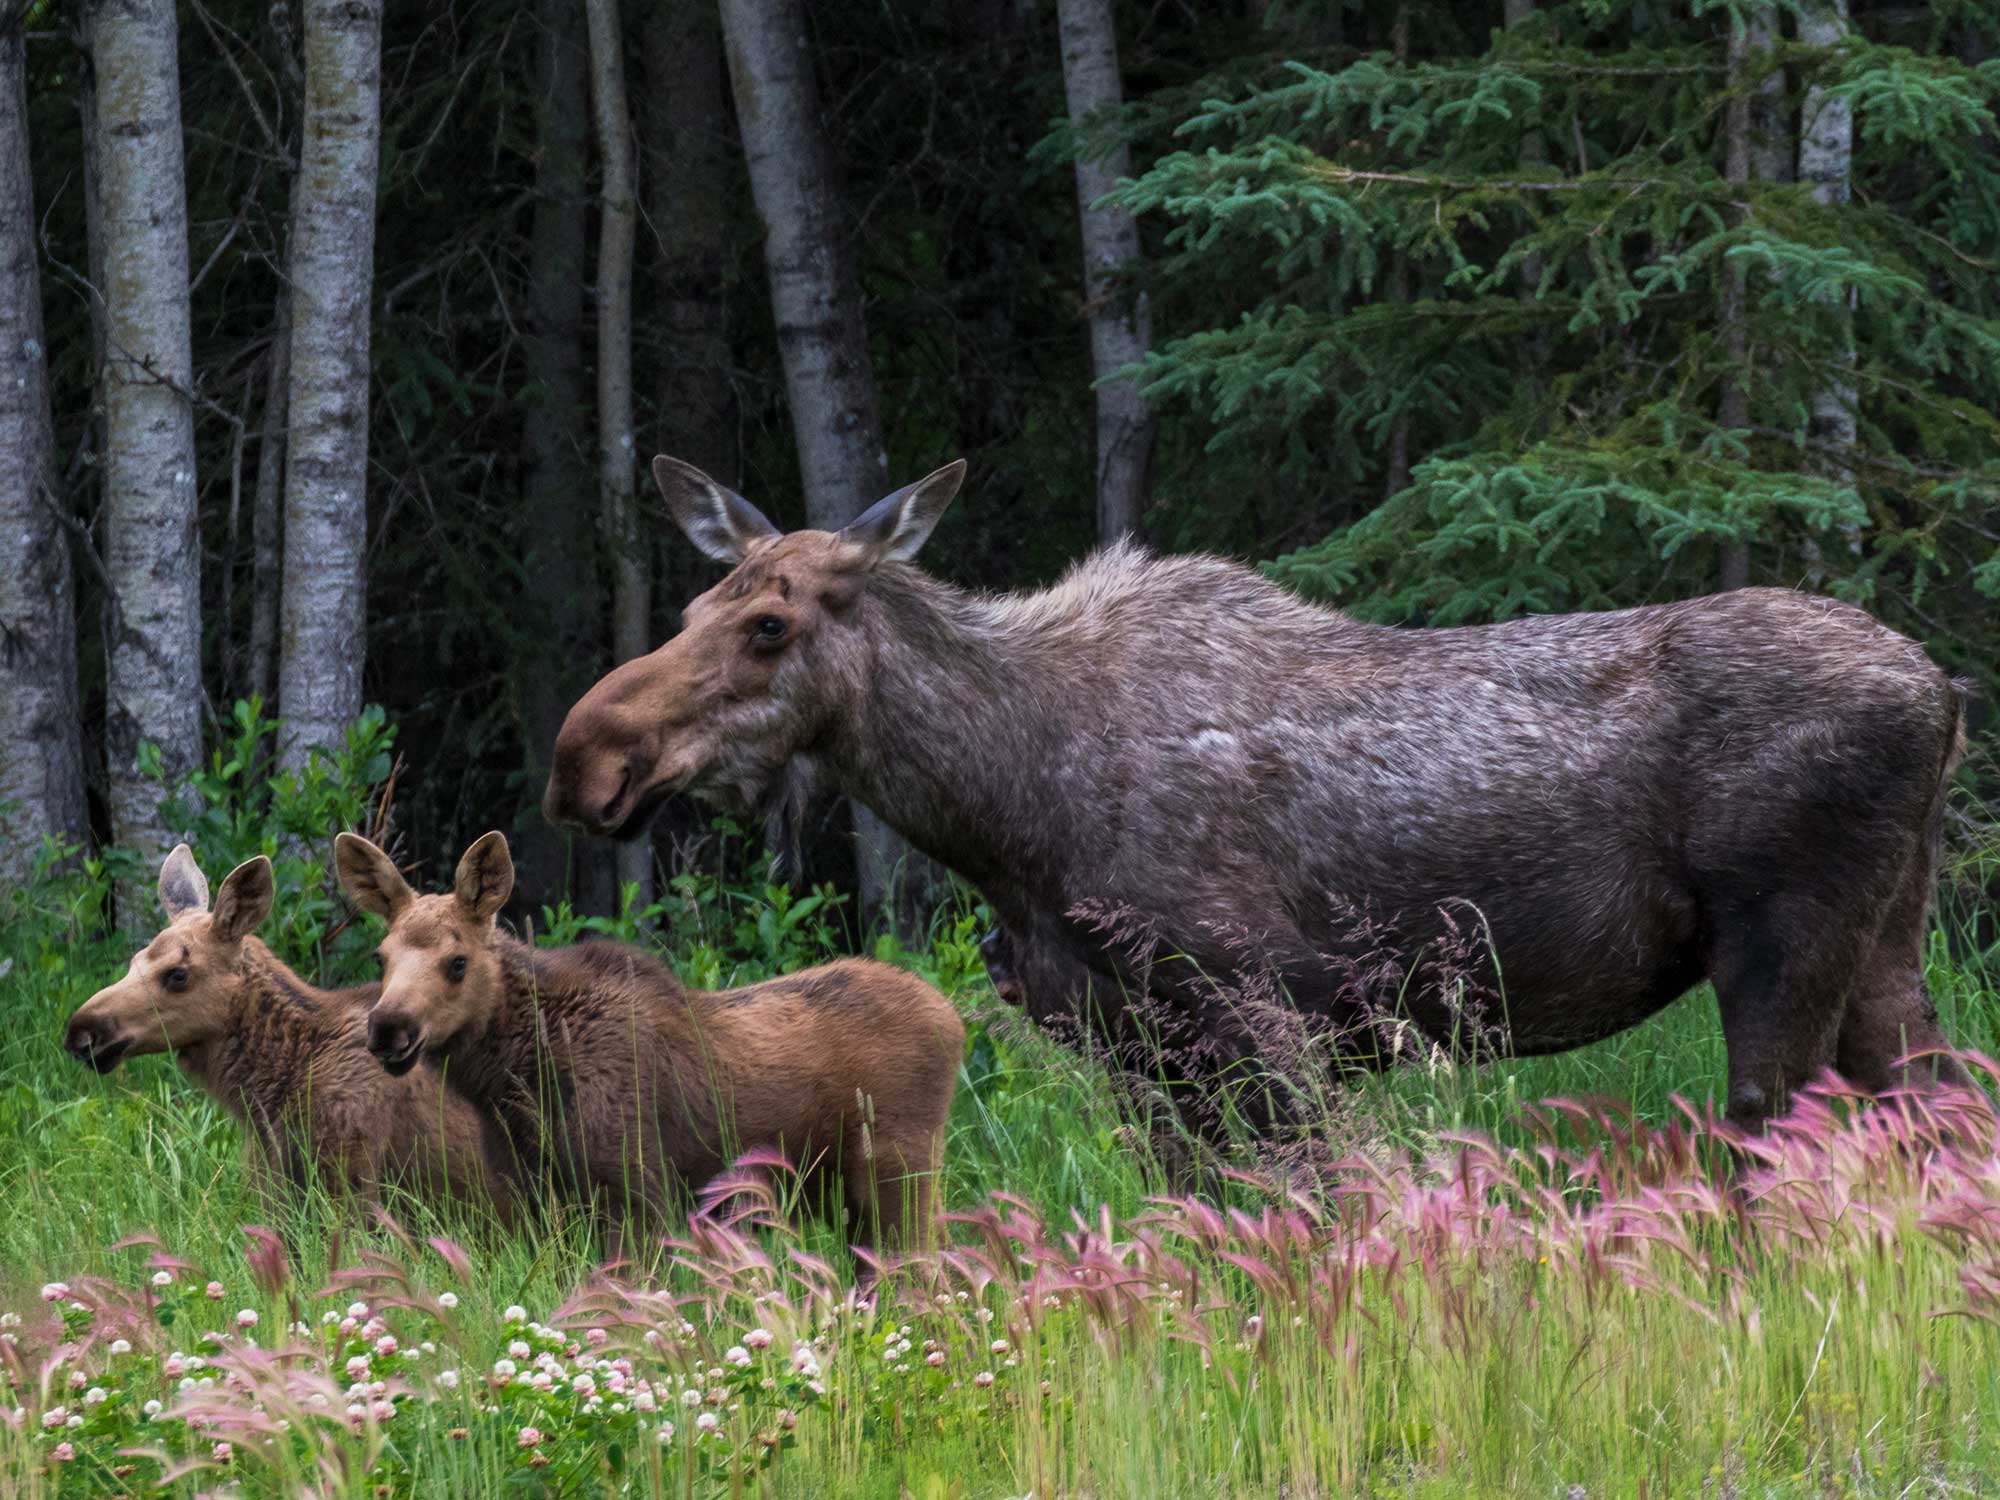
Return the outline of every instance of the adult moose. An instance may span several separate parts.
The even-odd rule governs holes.
[[[1209,1069],[1256,1061],[1277,1030],[1240,997],[1277,988],[1354,1062],[1382,1061],[1384,1007],[1441,1041],[1463,1026],[1466,972],[1436,958],[1468,931],[1490,940],[1488,1013],[1501,1045],[1521,1054],[1570,1049],[1634,1025],[1709,976],[1719,996],[1732,1120],[1756,1127],[1827,1064],[1871,1091],[1894,1082],[1898,1055],[1943,1044],[1922,980],[1922,945],[1947,782],[1962,747],[1958,693],[1918,646],[1848,605],[1785,590],[1759,589],[1652,607],[1449,629],[1382,628],[1304,603],[1234,562],[1110,547],[1043,592],[987,598],[950,587],[910,564],[964,477],[957,462],[885,498],[841,532],[780,533],[754,506],[690,466],[662,456],[652,468],[672,516],[697,547],[734,571],[687,607],[680,635],[607,675],[568,714],[543,803],[549,818],[628,836],[680,790],[763,809],[781,829],[816,785],[850,794],[981,888],[1001,920],[1012,978],[1040,1020],[1088,1001],[1097,1024],[1129,1041],[1132,993],[1202,1034]]]

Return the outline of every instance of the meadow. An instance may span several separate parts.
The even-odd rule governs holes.
[[[971,1029],[948,1144],[946,1245],[858,1298],[838,1224],[791,1218],[783,1171],[721,1184],[653,1268],[605,1279],[588,1227],[567,1219],[518,1233],[400,1203],[397,1225],[359,1225],[318,1199],[277,1220],[245,1187],[238,1127],[162,1058],[142,1058],[99,1080],[59,1048],[66,1013],[119,972],[134,945],[99,925],[114,859],[11,893],[0,969],[0,1495],[275,1495],[1322,1496],[1937,1496],[1993,1492],[2000,1471],[2000,1129],[1986,1095],[1918,1095],[1867,1108],[1819,1094],[1735,1163],[1704,1102],[1723,1074],[1712,999],[1699,994],[1613,1042],[1558,1058],[1468,1066],[1438,1056],[1325,1098],[1315,1151],[1240,1153],[1194,1197],[1153,1151],[1154,1130],[1095,1064],[1035,1034],[991,994],[976,954],[982,916],[966,896],[940,913],[924,946],[881,950],[945,987]],[[684,875],[651,912],[589,922],[545,911],[545,941],[597,930],[658,943],[692,984],[737,983],[816,960],[840,946],[843,910],[832,894]],[[371,932],[357,923],[328,945],[322,850],[287,845],[286,822],[337,816],[381,748],[363,742],[348,773],[248,797],[218,755],[205,789],[209,871],[257,841],[281,855],[276,944],[334,979],[366,975]],[[1939,928],[1929,975],[1950,1035],[1976,1054],[2000,1055],[2000,968]]]

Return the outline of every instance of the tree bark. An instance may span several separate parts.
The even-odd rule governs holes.
[[[1096,403],[1097,521],[1101,543],[1138,532],[1147,494],[1155,427],[1150,407],[1133,379],[1116,377],[1116,372],[1145,358],[1151,344],[1150,311],[1146,292],[1125,286],[1142,261],[1135,218],[1125,209],[1098,204],[1130,171],[1130,149],[1122,143],[1106,154],[1088,159],[1080,152],[1075,171]],[[1059,0],[1058,11],[1067,106],[1072,122],[1080,124],[1099,111],[1118,108],[1122,101],[1113,0]]]
[[[52,480],[53,449],[28,133],[25,40],[19,19],[0,19],[0,456],[0,542],[10,559],[0,570],[0,883],[26,880],[45,836],[80,842],[86,832],[71,558]]]
[[[576,0],[537,0],[535,196],[530,233],[529,280],[523,335],[527,392],[522,417],[524,464],[521,547],[535,587],[536,637],[522,657],[522,728],[530,786],[545,781],[554,741],[569,707],[588,686],[602,653],[591,505],[593,474],[585,458],[584,302],[587,279],[588,54]],[[533,817],[520,833],[522,884],[529,905],[554,904],[566,893],[580,911],[608,912],[614,903],[614,859],[607,843],[571,836]]]
[[[765,257],[809,519],[814,528],[836,530],[889,489],[876,392],[868,355],[859,280],[836,183],[832,150],[823,127],[803,0],[721,0],[724,36],[736,112],[757,210],[766,230]],[[864,910],[907,927],[914,921],[909,899],[896,911],[899,884],[905,899],[929,884],[921,858],[868,808],[853,805],[858,878]]]
[[[1809,87],[1803,104],[1797,178],[1811,186],[1812,197],[1823,205],[1845,204],[1849,200],[1853,145],[1852,105],[1845,99],[1831,96],[1822,85]],[[1850,379],[1836,379],[1816,393],[1812,401],[1811,436],[1837,448],[1851,448],[1856,439],[1855,390]],[[1835,47],[1846,35],[1849,15],[1846,0],[1819,0],[1800,9],[1798,31],[1800,43],[1823,48]],[[1842,362],[1851,368],[1854,356],[1850,331]]]
[[[632,285],[637,213],[636,170],[624,72],[623,34],[616,0],[585,0],[591,62],[591,90],[601,168],[599,247],[597,271],[597,393],[600,502],[614,581],[612,618],[613,660],[622,663],[650,651],[650,574],[635,515],[635,452],[632,385]],[[640,905],[651,901],[653,862],[650,836],[621,845],[617,856],[620,885],[638,884]]]
[[[1725,179],[1732,184],[1745,185],[1753,179],[1753,102],[1749,79],[1755,45],[1768,43],[1771,33],[1754,25],[1738,28],[1732,24],[1728,48],[1728,85],[1730,92],[1724,119],[1725,145]],[[1739,430],[1749,426],[1746,381],[1749,354],[1745,272],[1739,264],[1726,264],[1724,271],[1719,317],[1723,347],[1731,367],[1719,397],[1718,420],[1722,427]],[[1749,580],[1749,549],[1745,540],[1727,540],[1722,546],[1718,584],[1724,592],[1746,586]]]
[[[173,0],[97,0],[88,13],[96,96],[95,136],[105,311],[104,559],[109,596],[106,734],[107,779],[113,838],[151,863],[162,856],[174,833],[162,819],[160,787],[139,771],[141,742],[154,744],[170,783],[183,779],[200,754],[200,608],[185,185]]]
[[[299,767],[313,747],[338,747],[361,708],[365,641],[365,571],[370,332],[380,111],[381,0],[306,0],[303,37],[305,98],[289,257],[292,287],[279,680],[282,765]]]

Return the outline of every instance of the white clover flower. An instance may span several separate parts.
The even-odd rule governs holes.
[[[156,1399],[149,1399],[142,1405],[142,1412],[148,1419],[158,1416],[163,1409],[162,1403]]]
[[[459,1303],[459,1299],[455,1293],[448,1290],[439,1294],[437,1300],[439,1305],[446,1310],[455,1309]]]
[[[55,1302],[60,1301],[67,1297],[70,1289],[66,1283],[60,1282],[51,1282],[43,1285],[41,1289],[41,1298],[46,1302]]]
[[[223,1299],[226,1294],[226,1289],[220,1281],[209,1281],[204,1289],[206,1297],[210,1300],[219,1301]]]
[[[651,1413],[656,1410],[657,1403],[652,1391],[643,1389],[633,1394],[631,1403],[634,1409],[642,1413]]]
[[[358,1422],[366,1418],[367,1407],[357,1402],[349,1404],[346,1408],[346,1415],[351,1419]]]
[[[259,1320],[259,1314],[253,1309],[245,1308],[238,1311],[235,1317],[236,1324],[242,1328],[250,1328],[256,1326]]]
[[[164,1288],[170,1286],[173,1281],[173,1274],[164,1268],[155,1272],[151,1278],[151,1284],[156,1288]]]
[[[443,1388],[449,1390],[455,1390],[459,1388],[460,1382],[459,1372],[455,1369],[440,1371],[437,1377],[437,1383]]]
[[[436,1353],[436,1344],[429,1340],[423,1340],[412,1354],[428,1356]]]
[[[727,1362],[738,1369],[747,1368],[751,1363],[751,1357],[747,1349],[740,1345],[733,1345],[726,1352],[724,1357]]]
[[[362,1301],[356,1301],[348,1306],[346,1310],[346,1316],[357,1320],[363,1319],[369,1316],[369,1307],[367,1303]]]
[[[348,1401],[366,1401],[371,1393],[368,1383],[364,1381],[355,1381],[347,1387],[343,1394]]]
[[[606,1330],[600,1327],[593,1327],[586,1331],[586,1343],[592,1347],[602,1347],[608,1343],[608,1334]]]
[[[521,1323],[526,1321],[527,1314],[524,1308],[518,1305],[511,1305],[504,1310],[502,1317],[504,1323]]]
[[[681,1393],[680,1402],[684,1407],[691,1408],[699,1406],[703,1399],[703,1393],[699,1388],[690,1387]]]
[[[109,1355],[118,1356],[130,1353],[132,1349],[131,1341],[121,1338],[112,1341],[108,1349]]]
[[[1011,1347],[1007,1339],[994,1339],[990,1345],[991,1352],[996,1355],[1005,1355],[1009,1353]]]
[[[536,1391],[547,1392],[553,1388],[554,1380],[546,1370],[537,1370],[530,1378],[529,1383]]]
[[[68,1429],[74,1430],[83,1426],[85,1419],[81,1414],[72,1414],[66,1419],[64,1426]]]
[[[68,1414],[66,1406],[58,1405],[46,1410],[41,1419],[44,1428],[53,1429],[62,1426],[64,1421]]]
[[[770,1345],[773,1340],[773,1335],[767,1328],[757,1327],[746,1331],[743,1341],[746,1346],[754,1350],[760,1350]]]
[[[515,1375],[517,1367],[511,1359],[501,1359],[495,1361],[492,1367],[493,1373],[497,1375],[510,1376]]]
[[[983,1389],[993,1385],[996,1378],[992,1371],[983,1370],[974,1375],[974,1384]]]
[[[102,1404],[108,1398],[108,1393],[103,1387],[93,1386],[88,1389],[83,1397],[83,1401],[86,1406],[93,1406]]]
[[[385,1398],[379,1398],[371,1402],[370,1409],[370,1415],[378,1422],[388,1421],[396,1415],[396,1409],[393,1402]]]
[[[718,1430],[720,1425],[719,1418],[714,1412],[702,1411],[696,1419],[696,1426],[699,1431],[706,1433],[712,1433]]]
[[[519,1339],[510,1342],[508,1349],[509,1356],[516,1360],[528,1359],[533,1351],[530,1345],[525,1341]]]
[[[572,1389],[580,1396],[587,1398],[595,1392],[596,1386],[594,1378],[586,1373],[579,1373],[571,1382]]]
[[[385,1334],[377,1339],[374,1346],[375,1352],[378,1356],[387,1357],[396,1353],[399,1347],[397,1341],[392,1335]]]
[[[657,1431],[658,1440],[663,1446],[673,1441],[675,1434],[674,1425],[669,1421],[662,1421],[659,1425]]]
[[[345,1372],[351,1380],[364,1380],[370,1372],[370,1357],[365,1354],[358,1354],[349,1358],[345,1364]]]
[[[926,1363],[935,1368],[942,1367],[946,1362],[947,1357],[942,1350],[935,1350],[926,1356]]]

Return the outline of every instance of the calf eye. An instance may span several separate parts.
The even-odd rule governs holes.
[[[186,967],[177,966],[167,971],[163,978],[164,989],[172,993],[179,993],[186,989],[189,977]]]
[[[463,955],[458,955],[450,959],[446,966],[446,974],[448,979],[454,983],[462,981],[467,971],[467,958]]]
[[[787,629],[786,621],[780,617],[767,615],[757,620],[755,628],[755,637],[760,643],[771,644],[783,639]]]

